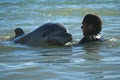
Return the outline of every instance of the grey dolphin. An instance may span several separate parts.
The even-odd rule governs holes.
[[[39,46],[43,45],[44,46],[49,45],[53,46],[64,45],[72,40],[72,36],[68,31],[68,30],[63,24],[57,23],[47,23],[45,24],[44,24],[38,28],[31,32],[23,35],[22,33],[22,35],[17,37],[14,39],[13,38],[13,42],[23,44],[34,46]]]

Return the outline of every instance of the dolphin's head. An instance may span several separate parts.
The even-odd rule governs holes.
[[[43,34],[44,41],[45,39],[49,45],[64,45],[72,40],[72,35],[70,33],[63,31],[57,31],[49,32],[50,31],[46,32]]]
[[[53,45],[57,46],[60,45],[64,45],[68,42],[72,40],[72,36],[68,31],[68,30],[63,24],[57,23],[48,23],[44,24],[35,30],[28,34],[29,35],[31,36],[28,36],[29,38],[27,42],[30,44],[39,45],[49,45],[52,46],[50,45],[55,46]]]

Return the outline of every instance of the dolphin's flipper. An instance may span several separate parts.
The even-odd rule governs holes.
[[[21,28],[17,28],[13,31],[15,31],[15,38],[21,36],[25,34],[23,30]]]

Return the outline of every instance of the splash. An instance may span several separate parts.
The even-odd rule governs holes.
[[[8,36],[0,36],[0,40],[9,40],[13,37]]]
[[[110,39],[110,41],[113,41],[111,42],[116,41],[117,41],[117,39],[113,37],[113,38]]]

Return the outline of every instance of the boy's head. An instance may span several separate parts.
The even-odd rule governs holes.
[[[94,34],[99,34],[102,29],[102,22],[100,18],[100,17],[95,14],[87,14],[84,18],[82,22],[83,35],[85,36],[96,35]]]

